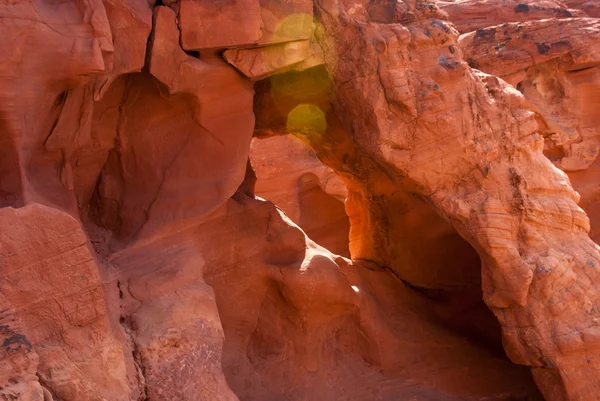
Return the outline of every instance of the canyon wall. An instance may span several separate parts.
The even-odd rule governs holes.
[[[582,401],[600,400],[600,247],[600,113],[600,9],[594,0],[439,0],[168,0],[10,0],[0,4],[0,185],[0,400],[77,401],[247,400]]]

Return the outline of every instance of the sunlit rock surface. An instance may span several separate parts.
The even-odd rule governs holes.
[[[600,256],[596,241],[600,235],[600,139],[599,11],[595,1],[552,1],[296,0],[42,1],[4,1],[0,11],[0,181],[0,400],[49,401],[244,401],[248,400],[593,401],[600,395],[598,280]]]

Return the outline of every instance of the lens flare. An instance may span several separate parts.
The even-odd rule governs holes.
[[[297,132],[306,132],[308,131],[323,134],[328,126],[324,112],[317,106],[312,104],[300,104],[290,111],[287,120],[287,127],[288,131]]]
[[[274,41],[285,40],[291,40],[306,39],[310,37],[313,29],[313,19],[310,14],[302,13],[295,13],[287,16],[278,24],[273,35]]]

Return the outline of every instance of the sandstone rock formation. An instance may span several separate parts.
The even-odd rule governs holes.
[[[569,7],[578,9],[584,11],[588,16],[598,18],[600,17],[600,4],[593,0],[563,0],[563,4]]]
[[[289,218],[301,227],[310,238],[335,254],[350,257],[348,244],[349,228],[348,218],[345,213],[344,204],[347,194],[346,186],[334,172],[319,161],[313,151],[299,139],[289,135],[260,139],[253,139],[250,150],[250,161],[257,177],[255,189],[256,195],[272,202],[284,211]]]
[[[55,3],[38,0],[0,3],[3,39],[0,65],[0,400],[49,401],[283,400],[592,401],[600,396],[598,280],[600,248],[589,238],[590,214],[592,229],[600,216],[597,174],[600,127],[598,116],[598,12],[595,1],[458,1],[392,0],[166,0],[68,0]]]
[[[523,22],[539,20],[579,17],[584,17],[588,15],[582,9],[584,4],[579,4],[575,1],[569,2],[555,0],[441,0],[436,2],[442,10],[446,12],[458,31],[462,33],[509,22]]]
[[[42,400],[46,397],[36,375],[39,361],[39,357],[23,333],[22,323],[9,301],[3,295],[0,299],[0,305],[2,308],[2,314],[0,317],[0,334],[2,342],[2,362],[0,366],[0,381],[2,385],[0,392],[1,399],[18,399],[19,396],[25,399],[36,399]]]
[[[594,176],[597,169],[596,162],[600,148],[600,117],[597,112],[600,102],[600,21],[592,18],[580,18],[513,23],[483,28],[462,36],[460,42],[466,58],[472,66],[501,77],[521,91],[529,103],[529,107],[537,112],[540,129],[545,140],[545,155],[568,174],[574,187],[582,196],[581,205],[592,218],[592,238],[598,240],[596,226],[600,224],[598,209],[600,183]]]
[[[1,208],[0,229],[3,234],[0,255],[2,262],[2,281],[0,287],[4,299],[9,300],[24,328],[23,335],[8,326],[6,334],[13,333],[5,339],[3,344],[9,356],[19,350],[30,360],[34,349],[40,363],[35,371],[41,383],[58,399],[78,399],[99,400],[103,399],[126,400],[130,398],[122,346],[113,335],[107,313],[102,285],[98,268],[90,251],[88,242],[80,224],[73,218],[58,210],[36,204],[31,204],[19,209]],[[8,373],[8,380],[8,384],[15,381]],[[39,388],[39,384],[31,383],[34,389]]]
[[[470,71],[455,45],[457,35],[434,7],[423,6],[400,13],[376,7],[350,7],[328,3],[320,5],[324,29],[318,34],[324,48],[336,47],[324,57],[333,76],[335,89],[334,108],[360,147],[400,176],[398,187],[425,197],[476,248],[483,261],[482,280],[485,301],[502,323],[505,348],[514,361],[531,366],[537,381],[548,398],[589,399],[599,392],[595,372],[588,379],[578,379],[582,368],[595,371],[593,358],[581,358],[583,350],[594,347],[593,335],[582,335],[578,343],[564,339],[561,333],[592,333],[596,327],[590,321],[595,312],[582,306],[595,304],[593,273],[588,282],[586,269],[597,264],[598,248],[587,236],[589,225],[584,213],[574,204],[578,197],[570,188],[564,174],[555,169],[542,154],[542,138],[536,133],[537,123],[519,93],[495,77]],[[382,22],[393,22],[410,13],[414,16],[413,24],[367,24],[370,17]],[[554,279],[544,280],[545,274],[559,274],[560,287],[555,287]],[[563,231],[571,232],[572,242],[561,240]],[[574,291],[581,294],[574,299],[561,297]],[[363,199],[374,195],[368,186],[363,192]],[[316,148],[322,138],[312,135]],[[528,168],[537,171],[526,178]],[[559,295],[561,308],[554,308]],[[389,107],[376,107],[386,101]],[[313,124],[313,131],[319,131],[319,125]],[[552,326],[545,324],[551,316]],[[567,340],[572,348],[563,345]]]

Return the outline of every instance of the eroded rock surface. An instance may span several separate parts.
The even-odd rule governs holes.
[[[523,22],[540,20],[579,17],[589,16],[581,9],[584,5],[576,4],[576,0],[571,3],[559,0],[482,0],[441,0],[436,2],[442,10],[448,14],[449,20],[453,22],[457,30],[462,33],[510,22]]]
[[[558,167],[568,173],[574,187],[582,197],[581,204],[592,220],[591,236],[597,241],[600,222],[598,212],[599,180],[594,178],[600,145],[600,121],[597,111],[600,106],[600,52],[599,43],[600,21],[592,18],[580,18],[505,24],[481,29],[461,36],[460,43],[466,58],[472,66],[501,77],[521,91],[529,103],[529,107],[537,112],[540,131],[545,138],[544,153]]]
[[[537,382],[547,399],[591,400],[599,394],[598,362],[582,355],[596,347],[595,326],[597,296],[594,266],[598,265],[598,246],[588,238],[589,219],[576,204],[579,198],[569,185],[566,175],[555,168],[543,154],[543,141],[537,130],[534,113],[530,111],[520,93],[497,78],[470,70],[456,50],[457,32],[444,21],[439,9],[420,2],[409,10],[417,16],[411,24],[367,24],[373,16],[370,8],[322,2],[320,18],[323,22],[322,47],[331,41],[336,45],[325,52],[326,63],[332,74],[336,91],[335,110],[361,147],[392,167],[405,180],[400,185],[424,196],[477,250],[482,260],[483,299],[495,313],[503,327],[504,347],[513,361],[531,366]],[[378,107],[383,101],[391,107]],[[582,376],[582,370],[589,371],[589,376]],[[568,337],[578,332],[576,340]],[[401,21],[397,14],[390,19]]]
[[[335,254],[350,257],[348,244],[349,224],[344,205],[347,194],[346,186],[334,172],[319,161],[311,148],[299,139],[289,135],[261,139],[254,139],[251,145],[250,160],[257,178],[255,189],[256,195],[272,202],[284,211],[289,218],[301,227],[310,238]]]
[[[599,247],[589,238],[590,222],[578,201],[594,220],[599,215],[598,156],[598,14],[595,1],[539,1],[307,0],[171,0],[160,2],[137,0],[68,0],[57,3],[12,1],[1,3],[0,117],[0,399],[14,401],[321,400],[510,401],[594,401],[600,393],[598,281]]]
[[[41,386],[36,375],[39,361],[39,357],[33,349],[32,345],[24,334],[24,329],[20,318],[8,300],[0,292],[0,305],[2,312],[0,316],[0,341],[2,342],[0,370],[0,397],[5,400],[22,398],[44,400],[44,390]]]
[[[107,314],[103,289],[98,268],[90,251],[88,242],[79,222],[61,211],[35,204],[18,209],[6,208],[0,209],[0,231],[2,235],[2,244],[0,248],[1,274],[0,290],[4,298],[10,300],[23,325],[21,334],[17,332],[3,341],[10,356],[18,349],[26,352],[25,356],[29,359],[37,353],[39,364],[36,372],[41,382],[57,399],[116,400],[129,400],[130,396],[126,373],[124,349],[114,335]],[[16,330],[10,326],[5,330]]]
[[[273,44],[311,38],[313,5],[310,0],[235,0],[214,2],[201,0],[176,0],[167,2],[178,12],[180,22],[182,47],[186,50],[197,50],[241,47],[258,44]]]
[[[321,52],[311,47],[311,43],[307,40],[301,40],[277,45],[262,47],[255,49],[231,49],[224,52],[223,55],[228,62],[234,66],[247,77],[253,80],[260,80],[272,75],[292,70],[301,71],[323,63]]]

